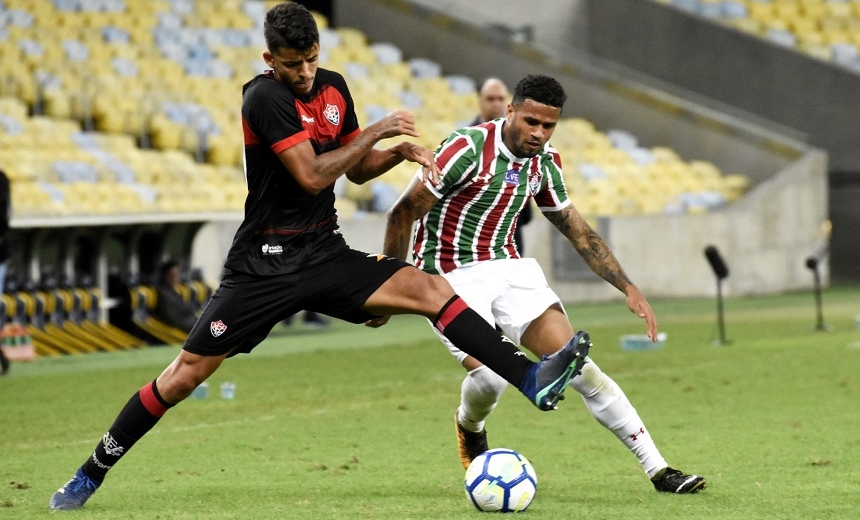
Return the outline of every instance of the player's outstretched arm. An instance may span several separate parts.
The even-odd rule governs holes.
[[[384,149],[372,149],[353,167],[346,174],[349,180],[357,184],[362,184],[383,174],[404,160],[416,163],[423,167],[431,169],[434,173],[438,173],[433,158],[433,152],[418,145],[408,142],[402,142]],[[410,112],[396,111],[386,116],[396,119],[406,114],[410,117],[408,128],[413,133],[405,133],[400,135],[418,136],[414,126],[414,121]],[[385,122],[383,118],[378,124]]]
[[[383,174],[404,160],[416,163],[426,168],[432,168],[435,172],[435,165],[433,161],[433,152],[418,145],[408,142],[402,142],[382,150],[372,148],[369,153],[363,157],[361,161],[347,173],[348,179],[357,184],[362,184]]]
[[[578,253],[595,273],[625,294],[628,308],[638,316],[646,321],[648,335],[653,341],[657,340],[657,323],[653,310],[642,293],[630,280],[607,244],[600,236],[585,220],[572,204],[559,211],[546,212],[545,215],[562,234],[567,238]]]
[[[298,183],[309,193],[316,194],[335,182],[339,176],[354,169],[368,155],[373,151],[373,146],[382,139],[404,135],[415,137],[419,136],[414,127],[414,116],[406,110],[396,110],[381,120],[359,133],[357,137],[344,146],[328,152],[316,155],[310,142],[306,140],[290,147],[278,154],[280,160],[293,175]],[[388,168],[403,160],[402,156]]]

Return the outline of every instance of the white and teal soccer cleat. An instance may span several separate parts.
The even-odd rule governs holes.
[[[563,394],[570,380],[581,372],[582,368],[586,362],[589,350],[592,345],[588,333],[584,331],[578,331],[561,350],[549,356],[545,356],[529,370],[519,390],[536,406],[543,411],[556,410],[558,401],[564,398]]]

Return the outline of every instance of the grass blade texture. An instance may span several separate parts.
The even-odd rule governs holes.
[[[336,322],[325,332],[279,327],[253,354],[228,360],[210,380],[209,397],[177,405],[109,474],[104,485],[81,511],[51,514],[47,508],[48,497],[74,473],[131,394],[158,375],[176,354],[176,346],[14,363],[10,375],[0,380],[0,518],[153,519],[236,519],[328,518],[413,519],[474,518],[479,515],[465,499],[452,422],[464,372],[432,333],[425,319],[396,316],[388,326],[377,330]],[[619,335],[644,332],[644,324],[628,312],[623,302],[569,307],[573,327],[589,330],[593,341],[592,358],[627,392],[670,464],[685,471],[705,474],[710,487],[698,496],[669,496],[656,493],[634,458],[614,436],[595,422],[573,390],[554,412],[539,412],[511,388],[487,423],[491,447],[508,447],[522,452],[535,466],[539,480],[538,496],[525,514],[530,518],[648,519],[669,518],[738,519],[854,518],[860,510],[860,333],[853,320],[860,311],[860,288],[840,285],[824,291],[824,316],[830,332],[815,331],[814,299],[810,293],[726,300],[726,334],[732,344],[712,346],[718,335],[714,300],[652,300],[667,341],[663,349],[639,352],[621,351]],[[220,400],[218,386],[227,380],[237,383],[235,400]]]

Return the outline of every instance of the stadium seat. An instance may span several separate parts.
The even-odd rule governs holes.
[[[772,1],[746,0],[716,2],[711,0],[698,0],[684,3],[685,9],[791,48],[820,60],[835,61],[853,68],[860,68],[860,64],[850,46],[860,52],[860,40],[857,36],[860,25],[860,2],[848,0],[776,0]],[[713,7],[715,3],[721,4],[719,12]]]
[[[242,83],[267,67],[262,61],[261,17],[277,1],[81,0],[0,0],[0,163],[11,177],[15,217],[115,216],[148,213],[241,212],[245,196],[240,111]],[[695,161],[687,162],[668,148],[646,147],[623,129],[599,129],[583,118],[563,118],[553,140],[565,160],[565,177],[579,208],[590,218],[599,215],[631,215],[675,211],[697,212],[718,209],[708,192],[717,192],[732,202],[750,188],[749,178],[726,174]],[[405,57],[400,49],[387,42],[371,42],[357,28],[331,27],[327,18],[314,12],[320,28],[322,65],[347,75],[360,122],[364,128],[397,107],[413,109],[421,135],[415,142],[432,149],[455,129],[470,122],[477,112],[476,78],[445,74],[440,64],[422,57]],[[860,43],[859,2],[793,1],[699,0],[674,4],[822,58],[857,64],[856,44]],[[97,350],[138,347],[141,340],[99,321],[99,297],[88,289],[57,289],[40,295],[31,290],[4,302],[16,317],[22,308],[41,312],[20,317],[39,321],[49,307],[51,333],[71,340],[63,345],[29,321],[40,356],[88,351],[74,343],[81,340]],[[379,179],[362,186],[347,184],[336,205],[342,217],[364,210],[384,211],[391,194],[402,191],[415,174],[415,164],[403,163]],[[173,341],[179,338],[148,319],[150,298],[144,298],[137,309],[142,323]],[[189,298],[206,291],[188,283]],[[399,142],[394,139],[379,143],[380,148]],[[193,185],[193,190],[175,188]]]
[[[16,18],[11,36],[16,45],[3,44],[2,52],[34,65],[34,57],[59,53],[54,59],[78,60],[71,70],[57,66],[60,88],[47,89],[41,102],[46,115],[92,123],[102,132],[130,136],[161,151],[182,151],[215,166],[234,166],[233,182],[241,183],[241,143],[227,137],[240,124],[235,112],[241,85],[253,71],[261,69],[259,28],[254,25],[269,4],[230,1],[209,9],[195,3],[145,2],[118,2],[109,9],[100,4],[73,10],[64,4],[16,2],[24,14]],[[325,64],[349,75],[355,103],[366,126],[396,107],[407,106],[415,111],[423,130],[422,144],[432,148],[453,129],[473,119],[476,108],[474,79],[462,76],[443,77],[439,63],[423,58],[404,59],[400,50],[386,42],[369,42],[362,32],[349,27],[328,28],[328,20],[314,12],[319,24]],[[163,157],[147,159],[131,145],[131,150],[110,153],[121,161],[122,188],[114,187],[120,207],[111,209],[100,203],[69,202],[72,194],[84,194],[83,188],[44,185],[38,161],[25,161],[19,170],[35,182],[17,192],[29,201],[21,206],[41,214],[96,212],[186,211],[207,206],[197,197],[168,193],[168,185],[186,177],[169,168],[151,166],[152,161],[168,162]],[[712,15],[737,20],[748,14],[748,20],[782,18],[798,20],[816,3],[773,3],[708,1],[692,2]],[[619,165],[635,157],[634,161],[650,161],[647,150],[627,147],[606,148],[606,135],[593,131],[582,140],[559,132],[558,147],[566,151],[566,157],[581,157],[579,150],[585,150],[585,161]],[[34,70],[7,75],[1,88],[31,107],[37,99]],[[206,181],[199,192],[213,194],[221,208],[240,211],[242,197],[223,197],[217,184]],[[370,187],[347,190],[360,208],[368,205]],[[410,168],[386,177],[384,183],[399,187],[411,177]],[[831,49],[826,41],[813,42],[806,38],[803,49],[821,55]],[[47,31],[64,43],[59,46],[43,45],[38,38]],[[97,90],[84,90],[83,72],[96,79]],[[845,14],[845,8],[825,9],[830,17]],[[850,52],[840,47],[840,55],[850,60]],[[215,77],[195,77],[199,73]]]

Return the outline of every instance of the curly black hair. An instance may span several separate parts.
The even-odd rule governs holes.
[[[316,22],[311,13],[302,5],[292,2],[287,2],[275,6],[267,12],[264,24],[264,35],[268,51],[275,53],[281,48],[288,48],[303,51],[311,48],[314,44],[319,42],[319,34]]]
[[[521,104],[527,99],[531,99],[536,102],[561,109],[566,101],[567,96],[561,84],[555,79],[549,76],[538,74],[536,75],[528,75],[521,79],[516,86],[513,95],[512,104],[517,105]]]

